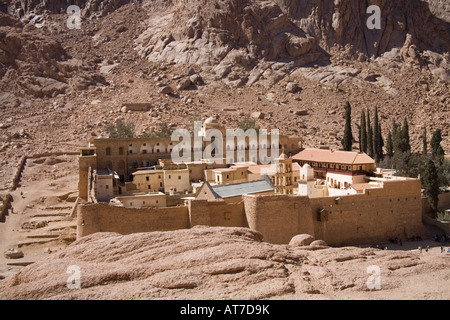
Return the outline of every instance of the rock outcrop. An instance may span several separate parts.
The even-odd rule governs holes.
[[[353,248],[327,248],[322,245],[318,246],[294,247],[287,245],[275,245],[263,242],[259,232],[243,228],[222,228],[197,227],[187,230],[135,234],[124,236],[118,234],[100,233],[80,239],[62,251],[51,253],[43,259],[0,281],[0,296],[1,300],[14,299],[212,299],[267,299],[271,298],[286,299],[392,299],[429,298],[448,299],[448,270],[448,257],[425,255],[415,251],[408,252]],[[380,290],[372,291],[366,285],[370,275],[367,268],[373,265],[380,266],[382,281]],[[73,270],[78,270],[80,290],[71,290],[70,285],[74,279]]]
[[[223,79],[231,88],[259,82],[270,88],[296,68],[310,64],[327,62],[330,56],[363,61],[380,57],[425,66],[431,65],[439,68],[440,60],[427,58],[429,51],[441,56],[450,51],[450,30],[449,23],[432,14],[430,7],[426,2],[416,0],[390,1],[384,0],[377,3],[381,10],[381,30],[370,30],[367,26],[368,15],[366,11],[368,5],[358,0],[346,1],[323,0],[314,2],[304,1],[279,0],[270,2],[243,0],[211,1],[181,1],[169,11],[164,11],[159,18],[150,20],[148,28],[137,40],[137,49],[141,56],[151,61],[161,61],[202,65],[205,73],[212,73],[216,80]],[[442,76],[442,68],[435,75]]]
[[[6,14],[0,13],[0,85],[4,91],[21,91],[24,96],[28,95],[37,98],[50,97],[70,91],[86,89],[90,85],[107,85],[106,80],[94,70],[81,61],[70,57],[60,43],[44,32],[30,25],[25,25]]]

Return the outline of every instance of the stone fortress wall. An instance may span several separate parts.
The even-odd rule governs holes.
[[[404,239],[424,235],[426,231],[422,223],[422,215],[420,181],[415,179],[384,182],[384,188],[367,190],[362,194],[348,196],[337,198],[331,197],[310,199],[306,196],[276,195],[244,195],[242,202],[230,204],[222,200],[209,201],[205,200],[186,200],[188,205],[168,208],[123,208],[110,206],[106,204],[78,204],[78,238],[97,232],[117,232],[123,234],[142,232],[165,231],[190,228],[197,225],[235,227],[248,227],[262,233],[265,241],[278,244],[287,244],[294,235],[306,233],[312,235],[317,239],[321,239],[333,246],[342,246],[362,243],[383,242],[396,237]]]

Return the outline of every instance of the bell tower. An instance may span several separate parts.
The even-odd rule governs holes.
[[[293,194],[293,181],[292,162],[292,158],[287,157],[284,153],[276,160],[276,171],[274,185],[275,189],[275,193],[280,194]]]

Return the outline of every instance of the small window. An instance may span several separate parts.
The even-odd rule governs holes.
[[[181,176],[178,176],[178,179],[181,180]]]
[[[109,185],[107,185],[104,187],[108,190],[109,189]]]
[[[109,148],[106,148],[106,155],[109,156],[111,155],[111,148],[107,147]]]
[[[146,181],[149,181],[149,176],[147,176],[146,179]]]

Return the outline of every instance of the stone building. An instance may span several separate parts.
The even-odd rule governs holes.
[[[291,195],[293,194],[294,184],[292,165],[292,159],[287,157],[284,153],[276,161],[276,173],[273,180],[274,184],[274,189],[275,193],[280,194],[286,194]]]
[[[89,170],[111,170],[117,173],[121,184],[133,181],[133,174],[140,169],[146,169],[157,165],[162,160],[169,160],[173,158],[172,152],[176,152],[179,141],[172,141],[172,138],[150,137],[152,138],[96,139],[92,140],[87,148],[81,148],[79,160],[79,192],[80,198],[86,200],[88,196],[88,186],[95,177],[89,177]],[[235,136],[226,136],[227,130],[219,123],[217,119],[212,117],[206,120],[198,137],[191,137],[190,160],[184,163],[193,174],[193,170],[201,178],[203,167],[206,163],[217,159],[210,159],[208,155],[214,156],[214,149],[210,146],[214,142],[217,149],[219,140],[214,137],[206,137],[208,130],[214,129],[218,132],[223,133],[222,154],[226,156],[231,156],[231,162],[250,161],[257,163],[270,160],[271,156],[282,149],[288,154],[294,154],[302,149],[302,138],[280,135],[275,138],[269,134],[265,140],[260,140],[258,135],[255,140],[245,136],[243,140]],[[197,160],[194,156],[198,152],[208,157]],[[200,149],[197,145],[200,138]],[[226,163],[222,163],[222,167],[226,167]]]
[[[315,179],[325,181],[328,187],[338,189],[345,189],[354,184],[358,184],[366,182],[366,176],[372,176],[376,169],[376,161],[364,153],[359,152],[337,151],[333,150],[311,149],[305,149],[296,154],[291,158],[301,166],[308,164],[313,170]]]

